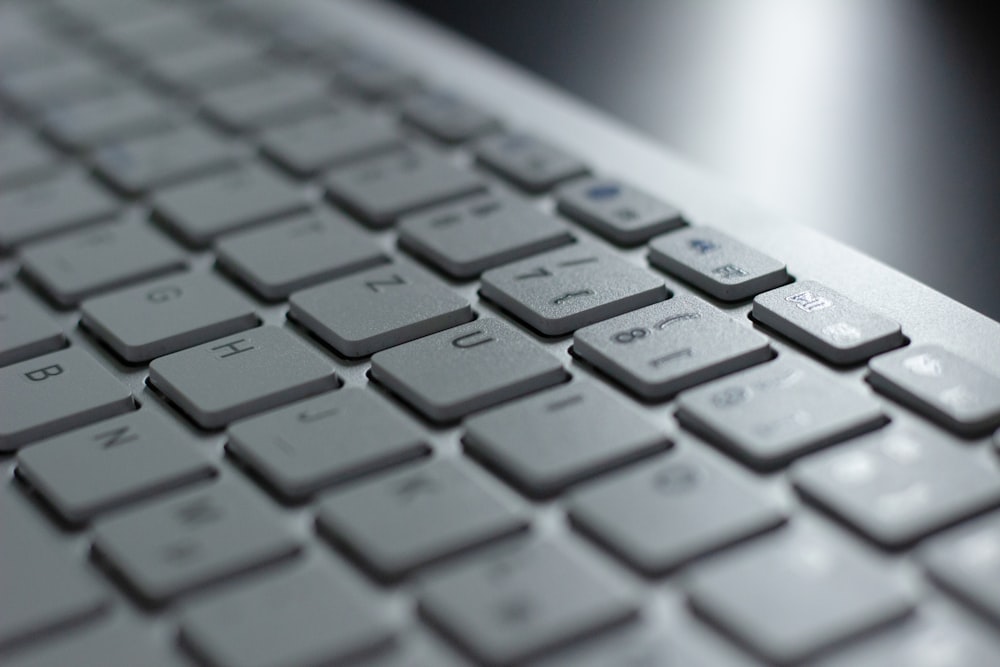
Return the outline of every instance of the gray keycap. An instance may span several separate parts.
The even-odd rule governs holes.
[[[22,291],[14,289],[0,290],[0,367],[59,349],[66,341],[62,328],[55,322],[33,301]]]
[[[400,216],[419,208],[440,203],[483,190],[485,185],[473,174],[459,169],[443,158],[427,149],[411,147],[410,148],[372,157],[332,171],[326,181],[328,193],[331,198],[359,215],[368,223],[377,227],[389,226]]]
[[[267,168],[249,163],[238,169],[192,183],[176,186],[160,191],[154,199],[156,216],[191,245],[200,247],[205,246],[222,234],[306,210],[309,204],[303,193],[294,185]]]
[[[573,181],[559,188],[555,194],[559,210],[613,242],[623,245],[635,245],[643,243],[655,236],[684,225],[685,221],[680,211],[673,206],[645,192],[616,180],[604,178],[587,178]]]
[[[55,153],[29,134],[7,130],[0,138],[0,152],[4,156],[0,164],[0,185],[6,190],[11,186],[29,183],[57,170],[60,165]],[[6,118],[0,117],[0,127],[8,123]]]
[[[497,119],[472,103],[442,91],[419,92],[409,97],[401,104],[402,119],[406,122],[426,132],[441,141],[448,143],[460,143],[495,130],[500,126]]]
[[[840,294],[814,281],[802,281],[758,295],[754,300],[753,318],[788,337],[824,359],[837,364],[851,364],[866,360],[870,357],[902,345],[905,341],[899,324]]]
[[[297,541],[271,507],[257,495],[231,481],[220,481],[119,513],[97,522],[95,529],[95,549],[146,602],[158,604],[210,583],[235,576],[293,555],[299,548]]]
[[[139,194],[160,186],[168,185],[194,178],[235,165],[237,158],[235,145],[204,129],[196,126],[189,126],[151,136],[103,145],[92,154],[92,159],[99,173],[116,187],[128,194]]]
[[[836,536],[800,529],[787,529],[773,536],[758,540],[695,569],[688,586],[691,601],[696,611],[721,627],[766,659],[783,665],[799,661],[841,641],[908,614],[913,605],[912,596],[880,561]]]
[[[149,134],[169,127],[179,119],[179,113],[167,102],[139,89],[130,89],[109,96],[50,108],[41,119],[44,131],[62,146],[77,149],[93,147],[113,140]]]
[[[209,477],[213,474],[214,468],[173,425],[147,410],[140,410],[55,437],[25,448],[18,455],[18,473],[68,521],[76,523],[85,521],[102,512]]]
[[[959,433],[970,435],[985,434],[1000,425],[1000,378],[972,362],[950,352],[940,345],[917,345],[877,357],[869,363],[869,383],[880,391],[932,418]]]
[[[796,464],[792,472],[793,481],[802,492],[880,544],[891,547],[903,547],[932,532],[996,505],[1000,505],[1000,469],[992,457],[982,458],[964,447],[933,432],[890,427],[879,432],[843,445],[830,452],[810,457]]]
[[[475,144],[474,151],[478,161],[529,192],[539,192],[544,191],[570,178],[587,174],[587,167],[575,157],[530,135],[506,133],[484,138]]]
[[[214,42],[220,38],[220,33],[209,26],[196,16],[185,12],[168,12],[155,14],[143,20],[130,21],[125,24],[113,25],[104,31],[103,37],[115,47],[125,52],[125,57],[142,59],[189,51]]]
[[[573,238],[568,228],[561,222],[529,204],[511,197],[487,194],[440,207],[404,218],[399,224],[399,241],[402,246],[449,274],[459,278],[470,278],[479,275],[482,271],[570,243]]]
[[[769,363],[682,393],[678,399],[679,409],[677,416],[683,425],[701,433],[752,465],[764,468],[781,466],[797,456],[882,426],[886,419],[873,399],[841,381],[828,371],[799,359],[781,358]]]
[[[295,123],[272,128],[261,135],[260,140],[266,155],[299,177],[311,176],[324,169],[342,164],[365,156],[395,148],[400,144],[400,137],[392,126],[384,119],[372,115],[370,111],[354,106],[329,104],[320,116],[306,118]]]
[[[0,541],[0,590],[5,601],[0,612],[0,650],[48,631],[70,626],[101,612],[110,602],[109,596],[80,560],[73,559],[60,538],[46,523],[46,518],[19,496],[14,486],[5,479],[0,491],[0,525],[3,537]]]
[[[34,69],[4,78],[0,84],[0,88],[17,104],[23,107],[39,109],[58,104],[66,104],[87,99],[94,99],[113,94],[129,86],[129,80],[118,71],[87,57],[78,57],[73,60],[57,66]]]
[[[315,558],[305,564],[291,566],[245,585],[191,605],[182,612],[181,639],[217,667],[310,667],[316,665],[338,664],[387,645],[395,632],[386,615],[373,603],[371,592],[361,586],[344,567],[336,567]]]
[[[1000,513],[994,512],[986,516],[965,524],[931,540],[922,547],[919,557],[936,580],[995,621],[1000,623]]]
[[[280,72],[266,79],[254,80],[213,92],[203,98],[204,111],[215,120],[230,129],[238,130],[260,128],[279,121],[300,116],[322,107],[327,100],[333,99],[333,95],[327,82],[321,78],[306,72]]]
[[[552,542],[532,540],[506,550],[500,550],[488,559],[470,562],[430,580],[424,587],[420,600],[421,611],[474,654],[478,660],[491,665],[521,664],[523,660],[626,621],[635,615],[636,607],[629,592],[622,583],[585,552]]]
[[[98,226],[31,246],[22,252],[23,269],[28,276],[44,288],[53,300],[63,305],[73,305],[94,294],[184,268],[188,259],[176,245],[165,238],[145,221],[133,219],[125,222]]]
[[[294,294],[290,301],[289,316],[301,323],[345,357],[362,357],[471,321],[475,315],[469,303],[435,278],[410,265],[396,263],[359,273]]]
[[[573,484],[669,447],[671,443],[663,431],[647,421],[640,413],[615,394],[591,382],[579,382],[538,394],[478,415],[466,421],[464,440],[467,451],[498,469],[500,473],[530,495],[545,496],[556,494]]]
[[[182,89],[203,92],[222,86],[241,83],[249,79],[243,78],[248,70],[263,66],[265,62],[259,46],[247,40],[228,36],[218,39],[202,48],[174,53],[149,61],[147,68],[152,76],[165,83]]]
[[[337,64],[337,73],[341,82],[366,98],[377,100],[382,100],[397,97],[415,88],[418,84],[416,77],[411,73],[381,58],[368,54],[352,54]]]
[[[106,343],[124,360],[134,363],[142,362],[257,326],[258,322],[254,304],[235,289],[212,274],[185,273],[135,286],[86,301],[82,306],[82,323]]]
[[[338,382],[332,366],[324,357],[286,330],[271,326],[263,327],[210,342],[154,360],[150,365],[150,382],[176,404],[197,423],[204,428],[218,428],[238,419],[333,388]]]
[[[430,451],[423,435],[410,420],[375,393],[357,388],[348,388],[337,392],[324,394],[233,424],[229,430],[228,451],[246,463],[284,496],[294,499],[302,498],[322,488],[425,455]]]
[[[645,398],[666,398],[684,389],[767,360],[772,355],[767,338],[696,297],[681,295],[673,298],[577,331],[573,348],[579,356]]]
[[[677,231],[654,239],[650,244],[649,262],[653,265],[675,275],[722,301],[739,301],[785,284],[789,279],[785,265],[777,260],[714,228],[699,226]]]
[[[149,626],[119,616],[104,620],[95,626],[89,624],[70,632],[57,635],[26,651],[15,653],[4,663],[5,667],[104,667],[131,665],[142,665],[146,667],[189,667],[189,663],[177,654],[173,646],[153,634]]]
[[[559,361],[530,339],[502,320],[486,318],[401,345],[378,353],[372,357],[371,376],[384,384],[431,419],[438,421],[455,420],[468,414],[558,383],[565,379],[566,373]]]
[[[538,331],[547,335],[563,335],[577,329],[668,298],[669,294],[662,280],[646,270],[594,246],[581,244],[555,250],[487,271],[482,276],[481,294],[512,313]]]
[[[67,170],[42,181],[0,194],[0,249],[8,250],[24,243],[110,218],[117,212],[118,204],[110,195],[82,172],[75,170]]]
[[[217,243],[216,252],[219,263],[227,270],[237,276],[262,297],[269,300],[285,299],[293,292],[312,285],[360,271],[387,262],[388,258],[382,249],[354,223],[341,214],[320,208],[282,222],[228,236]]]
[[[323,533],[343,545],[379,577],[387,580],[400,578],[421,567],[459,553],[523,531],[528,525],[525,506],[504,488],[460,462],[440,459],[383,475],[326,495],[319,507],[318,524]]]
[[[86,353],[78,348],[69,348],[0,368],[0,404],[4,405],[0,424],[0,452],[12,451],[29,442],[48,437],[132,410],[134,406],[130,391]]]
[[[569,507],[572,519],[581,529],[646,574],[655,576],[668,572],[699,557],[780,525],[785,520],[785,512],[751,485],[745,476],[687,448],[641,466],[632,467],[584,486],[571,496]]]

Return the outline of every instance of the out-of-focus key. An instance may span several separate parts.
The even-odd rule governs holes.
[[[77,348],[70,348],[4,367],[0,371],[0,452],[12,451],[29,442],[50,436],[128,411],[134,407],[130,391],[86,353]]]
[[[951,352],[939,345],[926,344],[910,347],[870,360],[868,381],[875,388],[959,433],[966,435],[985,434],[1000,425],[1000,378],[974,363]]]
[[[179,120],[179,113],[167,102],[141,90],[133,89],[106,97],[55,107],[47,111],[41,119],[45,132],[55,141],[65,147],[73,149],[85,149],[115,140],[148,134],[168,128]]]
[[[237,419],[336,387],[337,381],[332,365],[322,356],[286,330],[271,326],[266,326],[155,359],[150,365],[150,382],[202,427],[217,428]]]
[[[799,359],[781,358],[775,361],[682,393],[678,399],[679,409],[677,416],[683,425],[701,433],[752,465],[764,468],[780,466],[800,455],[882,426],[887,421],[877,402],[825,370]]]
[[[326,180],[328,194],[334,201],[343,205],[359,215],[372,226],[383,227],[390,225],[400,216],[420,208],[440,203],[483,190],[485,185],[472,173],[462,170],[428,149],[412,147],[367,159],[333,170]]]
[[[4,156],[0,162],[0,185],[6,191],[17,185],[28,183],[57,170],[61,165],[55,153],[29,134],[18,131],[6,131],[0,138],[0,152]],[[6,118],[0,116],[0,126],[6,123]]]
[[[377,100],[394,98],[415,88],[418,84],[416,77],[410,72],[376,56],[358,53],[350,55],[336,65],[340,81],[366,98]]]
[[[455,420],[473,412],[561,382],[566,378],[566,372],[559,361],[529,338],[502,320],[487,318],[416,340],[378,353],[372,357],[372,377],[384,384],[429,418],[438,421]]]
[[[722,301],[738,301],[780,286],[789,281],[785,265],[777,260],[713,228],[698,226],[677,231],[654,239],[650,244],[649,260],[651,264],[675,275]]]
[[[266,79],[250,81],[237,86],[227,87],[207,95],[203,99],[204,111],[215,120],[226,127],[235,130],[256,129],[289,118],[300,116],[320,108],[333,95],[327,82],[321,78],[305,72],[282,72]]]
[[[536,207],[512,197],[486,194],[405,217],[399,224],[399,241],[402,246],[450,275],[459,278],[471,278],[488,269],[570,243],[573,238],[568,228],[555,218],[544,213]]]
[[[499,128],[498,120],[475,105],[448,93],[438,91],[419,92],[407,98],[401,105],[402,116],[404,121],[426,132],[442,142],[458,144]]]
[[[801,281],[761,294],[754,299],[752,315],[756,320],[784,335],[826,360],[839,364],[850,364],[863,361],[872,356],[899,346],[906,342],[899,324],[814,281]]]
[[[771,662],[783,665],[796,663],[840,641],[856,636],[907,614],[913,607],[912,596],[881,562],[846,541],[806,529],[786,529],[778,534],[754,542],[695,569],[688,588],[694,609]]]
[[[69,306],[100,292],[184,268],[188,260],[176,245],[165,238],[145,221],[133,220],[128,222],[104,225],[40,243],[27,248],[22,254],[23,270],[59,304]]]
[[[671,205],[647,193],[615,180],[603,178],[578,179],[561,187],[555,192],[559,210],[605,237],[620,245],[636,245],[645,242],[655,236],[684,225],[685,221],[680,211]]]
[[[698,298],[682,295],[577,331],[573,349],[581,357],[645,398],[665,398],[687,388],[767,360],[772,353],[765,337]]]
[[[185,273],[132,287],[86,301],[82,306],[82,322],[126,361],[134,363],[148,361],[157,357],[256,326],[258,322],[254,304],[235,289],[214,275],[205,273]]]
[[[494,269],[483,274],[481,292],[483,296],[495,302],[540,332],[547,335],[563,335],[577,329],[668,298],[669,294],[662,280],[645,269],[634,265],[619,257],[589,245],[580,244],[554,250]]]
[[[307,210],[309,203],[297,187],[267,168],[252,164],[189,184],[180,185],[160,191],[154,199],[155,216],[192,246],[204,247],[222,234]]]
[[[470,304],[434,277],[412,266],[395,263],[319,285],[293,295],[290,304],[289,315],[309,329],[343,355],[350,357],[362,357],[470,321],[475,317]]]
[[[81,57],[58,66],[41,68],[6,77],[0,83],[0,87],[7,96],[20,106],[32,109],[41,109],[58,104],[64,104],[111,95],[133,84],[119,72],[89,58]]]
[[[109,27],[103,34],[103,39],[109,42],[116,48],[124,52],[127,57],[142,59],[189,51],[211,44],[220,38],[220,33],[191,13],[171,11],[173,12],[155,13],[147,18]]]
[[[920,558],[935,579],[988,616],[995,622],[1000,623],[1000,513],[994,512],[985,517],[972,521],[928,541],[920,550]]]
[[[54,321],[22,291],[15,289],[0,290],[0,367],[59,349],[65,344],[65,338],[62,328]]]
[[[213,474],[213,467],[173,425],[147,410],[140,410],[49,439],[22,450],[17,457],[18,473],[68,522],[83,522],[102,512],[206,478]]]
[[[478,161],[528,192],[541,192],[573,177],[587,174],[587,167],[575,157],[532,136],[521,134],[502,134],[484,138],[475,144],[474,150]]]
[[[0,194],[0,249],[8,250],[19,245],[64,231],[101,221],[111,217],[118,211],[118,204],[106,191],[80,171],[67,170],[48,179]]]
[[[217,40],[210,45],[198,49],[170,54],[150,61],[146,67],[153,77],[168,85],[185,90],[204,92],[223,86],[242,83],[247,72],[257,67],[263,67],[265,62],[259,46],[249,41],[228,36]]]

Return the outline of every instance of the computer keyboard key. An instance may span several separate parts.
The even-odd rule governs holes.
[[[0,290],[0,366],[4,366],[57,350],[66,344],[66,338],[61,327],[39,306],[22,291],[15,289]]]
[[[45,438],[132,410],[134,405],[130,391],[83,350],[72,347],[0,368],[0,404],[4,405],[0,424],[0,452],[9,452],[35,440]]]
[[[644,243],[654,236],[673,230],[685,224],[685,219],[677,208],[643,191],[613,179],[594,177],[576,180],[558,188],[555,193],[558,209],[563,213],[615,243],[627,246]]]
[[[475,316],[470,303],[434,277],[410,265],[395,263],[355,274],[294,294],[290,301],[289,315],[343,355],[349,357],[361,357],[471,321]]]
[[[71,168],[48,178],[0,194],[0,250],[9,250],[24,243],[111,218],[118,212],[118,203],[112,196],[82,172]]]
[[[0,544],[0,587],[4,601],[0,618],[0,650],[50,631],[69,627],[101,613],[111,602],[110,596],[79,560],[72,557],[61,537],[47,523],[46,517],[19,495],[15,486],[6,480],[0,488],[0,525],[4,534]]]
[[[313,285],[360,271],[388,262],[389,258],[377,244],[354,223],[338,212],[326,210],[314,210],[284,221],[230,235],[216,243],[216,254],[220,265],[246,283],[261,297],[268,300],[285,299],[293,292]]]
[[[190,51],[212,44],[221,38],[220,32],[210,27],[208,23],[191,13],[174,11],[154,14],[145,19],[107,27],[102,34],[102,39],[121,51],[124,58],[132,60],[142,60]]]
[[[161,186],[169,185],[235,166],[239,158],[234,144],[201,127],[187,126],[151,136],[104,144],[92,153],[91,158],[99,174],[116,188],[130,195],[140,194]]]
[[[81,56],[61,65],[31,70],[5,77],[0,82],[0,88],[16,105],[33,110],[42,110],[48,107],[111,95],[132,85],[122,73],[91,58]]]
[[[206,94],[202,99],[203,111],[221,125],[233,130],[249,130],[258,129],[283,120],[302,116],[321,108],[326,101],[335,99],[330,86],[324,79],[306,72],[278,72],[267,79],[253,80]]]
[[[167,102],[139,89],[130,89],[104,97],[49,108],[40,119],[45,133],[60,145],[70,149],[86,149],[115,140],[155,133],[168,128],[179,121],[181,113]]]
[[[920,560],[938,582],[996,622],[1000,624],[1000,513],[994,512],[981,518],[968,522],[925,543],[919,553]]]
[[[497,119],[474,104],[448,93],[439,91],[427,91],[413,94],[404,100],[401,105],[402,118],[407,123],[420,129],[441,141],[454,144],[464,142],[498,129],[500,125]]]
[[[210,273],[184,273],[110,293],[84,302],[82,306],[82,323],[128,363],[140,363],[224,336],[255,327],[259,322],[252,302],[224,281]]]
[[[419,595],[420,611],[485,665],[522,664],[526,660],[628,621],[636,615],[637,608],[630,592],[614,575],[584,551],[551,541],[529,540],[507,549],[498,549],[492,556],[465,564],[428,580]]]
[[[573,239],[569,229],[561,222],[532,205],[509,196],[486,194],[405,217],[399,223],[399,241],[401,246],[455,278],[471,278],[479,275],[482,271],[570,243]]]
[[[341,545],[381,579],[390,580],[401,578],[419,568],[456,554],[526,530],[528,523],[525,505],[508,490],[461,462],[439,459],[379,476],[333,492],[323,498],[319,506],[318,524],[322,533]]]
[[[371,375],[431,420],[442,422],[452,421],[476,411],[562,382],[568,376],[560,361],[511,325],[499,319],[485,318],[377,353],[372,358]]]
[[[441,156],[427,149],[412,147],[371,157],[329,172],[326,182],[328,194],[333,201],[348,208],[374,227],[390,226],[398,217],[411,211],[482,191],[485,186],[473,173],[458,168]]]
[[[994,506],[1000,505],[1000,469],[991,458],[983,458],[959,444],[929,431],[891,427],[845,444],[831,451],[799,461],[792,469],[792,479],[800,491],[874,540],[887,547],[904,547],[935,531]]]
[[[899,323],[891,320],[815,281],[801,281],[755,296],[752,315],[759,322],[786,336],[822,358],[836,364],[851,364],[864,361],[873,356],[903,345],[905,341]]]
[[[214,467],[175,426],[147,410],[140,410],[54,437],[21,450],[17,458],[17,471],[64,519],[72,523],[82,523],[103,512],[210,477],[214,474]]]
[[[386,646],[393,639],[394,627],[372,600],[370,592],[353,580],[352,573],[314,558],[306,564],[290,566],[242,586],[191,604],[181,613],[181,641],[216,667],[308,667],[341,663]]]
[[[301,499],[324,487],[348,480],[426,455],[431,451],[424,436],[414,423],[374,392],[358,388],[346,388],[340,391],[320,395],[231,425],[228,432],[227,450],[251,468],[283,495],[291,499]]]
[[[101,292],[185,268],[188,258],[179,248],[143,220],[134,219],[128,221],[97,226],[36,244],[22,251],[23,271],[57,303],[64,306],[74,305],[86,298]]]
[[[769,537],[760,539],[694,569],[688,585],[690,600],[696,611],[773,663],[784,665],[797,663],[828,647],[905,616],[913,607],[912,593],[903,586],[883,562],[843,540],[811,530],[789,528]]]
[[[662,280],[645,269],[594,246],[581,244],[558,249],[528,258],[485,272],[482,277],[481,295],[511,312],[539,332],[548,335],[563,335],[585,326],[667,299],[670,295]]]
[[[8,130],[0,138],[0,152],[4,156],[0,164],[0,191],[7,191],[13,186],[27,184],[58,170],[61,164],[55,152],[46,147],[41,141],[26,133]],[[0,127],[8,123],[6,118],[0,116]]]
[[[337,73],[340,82],[364,97],[374,100],[383,100],[395,98],[417,87],[420,83],[412,73],[380,58],[369,54],[351,54],[337,64]]]
[[[576,354],[644,398],[659,399],[671,396],[687,388],[768,360],[772,354],[767,338],[728,316],[709,304],[695,297],[680,295],[666,301],[655,304],[576,331],[573,348]]]
[[[159,191],[154,198],[155,216],[191,246],[204,247],[223,234],[304,211],[309,208],[309,202],[299,188],[269,169],[255,164],[247,164],[237,169],[188,184],[179,185]]]
[[[536,193],[545,191],[562,182],[575,177],[585,175],[588,171],[587,167],[574,156],[531,135],[511,133],[504,133],[483,138],[474,145],[474,151],[478,162],[501,175],[526,191]]]
[[[799,359],[780,358],[774,361],[684,392],[678,398],[678,418],[682,425],[702,434],[753,466],[763,468],[778,467],[801,455],[883,426],[887,421],[877,402],[828,371]]]
[[[185,91],[208,92],[230,85],[237,85],[251,79],[247,73],[264,67],[266,62],[260,45],[234,36],[227,36],[201,48],[169,54],[149,61],[146,68],[154,78],[168,85]]]
[[[475,416],[466,421],[464,440],[466,450],[496,469],[529,495],[543,497],[559,493],[571,485],[670,447],[671,442],[665,433],[647,420],[629,404],[610,391],[591,382],[578,382],[534,395]]]
[[[749,246],[714,228],[699,226],[684,229],[654,239],[649,246],[649,260],[651,264],[680,278],[718,299],[725,301],[739,301],[783,285],[789,281],[786,266],[781,262]]]
[[[181,408],[191,419],[204,428],[219,428],[233,421],[336,387],[338,380],[328,360],[288,331],[272,326],[266,326],[216,340],[156,359],[151,363],[149,380],[153,386]]]
[[[869,364],[868,382],[879,391],[911,407],[962,435],[985,435],[1000,425],[1000,378],[973,362],[957,355],[938,345],[925,344],[913,346],[872,359]]]
[[[320,115],[307,117],[294,123],[280,125],[267,130],[260,137],[264,154],[295,175],[302,178],[312,176],[325,169],[352,161],[356,159],[398,147],[401,142],[400,136],[388,122],[357,106],[329,104]]]
[[[297,540],[274,510],[260,497],[232,481],[217,481],[167,498],[117,513],[97,522],[95,526],[95,548],[102,559],[125,579],[133,590],[147,603],[160,604],[211,583],[236,576],[294,555],[300,548]]]
[[[638,466],[634,466],[583,486],[571,495],[568,506],[574,524],[645,574],[652,576],[661,575],[708,553],[716,551],[778,526],[785,521],[786,512],[774,502],[764,497],[744,475],[686,448]]]

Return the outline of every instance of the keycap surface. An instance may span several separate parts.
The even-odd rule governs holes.
[[[0,151],[5,157],[0,163],[0,186],[6,188],[12,185],[25,184],[55,171],[59,168],[59,161],[55,153],[38,140],[26,133],[5,130],[0,137]],[[7,119],[0,116],[0,124],[7,124]]]
[[[0,367],[59,349],[66,341],[62,328],[34,301],[20,289],[11,288],[0,291]]]
[[[335,387],[338,381],[332,366],[323,356],[286,330],[271,326],[266,326],[219,339],[156,359],[150,365],[150,382],[203,428],[218,428],[238,419]]]
[[[426,455],[431,451],[424,435],[413,422],[374,392],[356,388],[346,388],[340,391],[322,394],[234,424],[229,428],[227,450],[248,465],[284,496],[295,499],[303,498],[324,487],[339,483]]]
[[[169,127],[179,120],[179,113],[170,103],[140,89],[131,89],[109,96],[55,107],[47,111],[40,120],[46,133],[61,145],[73,149],[84,149],[102,144],[113,140],[150,134]]]
[[[446,92],[434,90],[415,93],[404,100],[401,105],[402,118],[406,122],[424,131],[441,141],[448,143],[461,143],[499,128],[499,123],[496,118],[473,103]]]
[[[619,245],[635,245],[646,242],[652,237],[685,225],[684,217],[677,208],[645,192],[614,179],[595,177],[575,180],[558,188],[555,193],[558,210]]]
[[[375,100],[382,100],[394,98],[411,90],[419,84],[416,77],[405,69],[378,56],[368,53],[356,53],[349,56],[337,64],[338,80],[364,97]]]
[[[994,512],[981,518],[958,527],[928,541],[920,550],[920,559],[933,577],[947,588],[988,616],[995,622],[1000,622],[1000,513]]]
[[[247,73],[259,67],[265,67],[266,62],[259,46],[250,41],[228,36],[217,40],[211,44],[194,50],[176,53],[153,59],[147,64],[147,68],[152,76],[165,83],[180,89],[201,92],[241,83],[253,77]]]
[[[509,324],[497,319],[485,318],[377,353],[372,358],[371,376],[400,396],[426,416],[435,421],[449,421],[513,398],[559,383],[567,376],[559,361]]]
[[[261,128],[282,120],[303,115],[314,109],[321,108],[322,104],[332,96],[329,85],[321,78],[306,72],[290,72],[279,73],[266,79],[254,80],[209,93],[202,100],[205,112],[218,122],[228,128],[238,130]]]
[[[680,294],[667,301],[658,303],[579,330],[575,333],[573,350],[581,357],[641,396],[652,399],[669,397],[684,389],[768,360],[772,355],[767,338],[697,298]]]
[[[526,508],[512,493],[462,462],[439,459],[372,478],[333,492],[323,498],[319,506],[318,524],[322,532],[344,546],[369,569],[382,579],[398,579],[421,567],[455,554],[523,531],[528,525]]]
[[[529,192],[541,192],[573,177],[586,174],[588,168],[574,156],[542,140],[530,135],[506,133],[483,138],[474,145],[475,156],[479,162]]]
[[[4,78],[0,87],[17,105],[31,109],[38,110],[59,104],[64,104],[111,95],[130,85],[128,79],[89,57],[77,57],[56,66],[29,70]]]

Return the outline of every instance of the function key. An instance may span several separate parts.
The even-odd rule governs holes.
[[[617,181],[601,178],[587,178],[574,181],[560,187],[555,193],[559,210],[617,244],[629,246],[644,243],[654,236],[670,231],[684,225],[685,221],[680,211],[671,205],[640,190]]]
[[[588,168],[574,156],[558,148],[529,135],[521,134],[502,134],[485,138],[476,143],[474,150],[479,162],[529,192],[543,192],[560,183],[574,177],[584,175]]]

